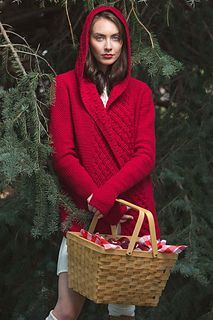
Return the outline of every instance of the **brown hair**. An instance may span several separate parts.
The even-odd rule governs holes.
[[[121,22],[114,14],[109,11],[103,11],[95,16],[91,24],[90,31],[96,21],[100,18],[104,18],[109,20],[113,22],[118,27],[121,38],[123,42],[121,53],[118,59],[110,66],[108,68],[106,73],[104,73],[98,69],[98,66],[96,60],[93,55],[89,47],[85,64],[84,71],[84,75],[93,82],[96,86],[99,94],[102,94],[105,86],[107,87],[107,91],[109,95],[112,88],[126,77],[128,65],[127,64],[127,46],[126,35],[123,24]]]

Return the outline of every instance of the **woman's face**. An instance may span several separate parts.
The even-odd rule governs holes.
[[[91,31],[90,38],[90,48],[94,57],[97,61],[99,67],[101,71],[105,72],[108,66],[111,65],[119,58],[121,51],[123,43],[119,30],[115,23],[107,19],[103,18],[99,18],[94,24]]]

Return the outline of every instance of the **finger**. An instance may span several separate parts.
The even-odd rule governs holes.
[[[129,220],[133,220],[133,216],[131,215],[124,214],[122,217],[122,219]]]
[[[133,216],[124,214],[120,220],[120,223],[123,223],[129,220],[133,220]]]
[[[99,210],[95,208],[94,207],[95,211],[94,213],[97,217],[98,216],[101,214]]]
[[[94,207],[90,205],[88,205],[88,207],[89,211],[94,213],[94,215],[97,211],[98,212],[100,211],[98,210]]]
[[[88,205],[88,208],[91,213],[93,209],[94,208],[90,205]]]
[[[95,216],[99,219],[103,217],[103,215],[99,210],[95,208],[96,211],[94,213]]]
[[[98,215],[99,214],[99,210],[94,207],[93,206],[92,211],[95,215]]]
[[[94,215],[98,218],[96,219],[101,219],[103,217],[103,213],[102,215],[98,209],[97,211]]]
[[[103,217],[103,213],[102,215],[99,210],[94,207],[93,207],[90,205],[88,205],[88,207],[89,211],[94,213],[95,216],[99,219]]]

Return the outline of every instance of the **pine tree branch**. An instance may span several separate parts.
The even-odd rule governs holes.
[[[162,208],[158,211],[158,216],[160,216],[161,212],[165,211],[165,209],[167,209],[169,207],[178,199],[179,195],[180,194],[177,195],[168,203]]]
[[[154,50],[155,45],[154,47],[154,43],[151,33],[146,27],[140,20],[137,15],[136,11],[135,10],[133,1],[131,1],[132,8],[133,14],[134,12],[135,17],[138,22],[144,29],[148,34],[151,42],[152,47]]]
[[[65,6],[66,14],[70,30],[72,41],[74,47],[76,47],[76,44],[75,43],[73,30],[71,22],[69,15],[68,8],[67,0],[65,2]]]
[[[29,52],[20,50],[16,50],[17,53],[21,53],[26,55],[35,56],[33,57],[38,58],[42,60],[46,63],[53,73],[55,76],[56,74],[55,70],[54,70],[46,59],[36,53],[34,53],[32,49],[29,47],[25,45],[15,44],[12,45],[15,46],[20,46],[18,47],[22,46],[23,48],[27,48],[33,52]],[[4,45],[0,45],[0,48],[6,47],[10,47],[9,43]]]
[[[205,21],[203,19],[202,21],[204,26],[207,32],[210,37],[211,41],[213,40],[213,35],[209,27]]]
[[[187,194],[185,194],[184,197],[185,202],[187,203],[190,209],[189,208],[190,218],[191,222],[189,227],[190,229],[188,237],[189,235],[189,243],[191,247],[192,245],[192,232],[193,216],[193,212],[191,208],[191,203],[189,198]],[[184,192],[184,188],[181,182],[177,181],[177,184],[180,189],[180,190]]]
[[[5,29],[4,28],[3,24],[0,21],[0,29],[3,36],[6,42],[9,46],[16,61],[19,66],[21,71],[22,71],[23,75],[26,75],[27,74],[20,60],[16,50],[10,40]]]

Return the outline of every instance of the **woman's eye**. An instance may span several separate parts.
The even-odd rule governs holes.
[[[96,39],[97,41],[101,41],[105,38],[102,36],[96,36],[95,40]]]
[[[119,35],[115,35],[111,37],[113,38],[112,39],[116,41],[120,41],[121,39]]]

